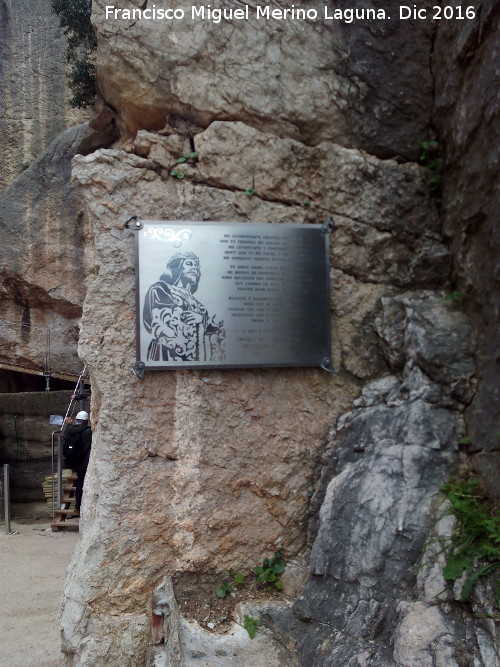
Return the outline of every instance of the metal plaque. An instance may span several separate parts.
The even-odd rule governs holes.
[[[137,221],[136,250],[137,310],[137,359],[146,369],[281,366],[320,366],[330,368],[330,333],[328,235],[319,225],[153,221]]]

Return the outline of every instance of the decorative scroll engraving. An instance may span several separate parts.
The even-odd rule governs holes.
[[[143,233],[144,237],[150,240],[155,240],[172,243],[172,247],[178,248],[182,246],[182,241],[190,239],[192,235],[192,231],[189,229],[182,229],[176,232],[173,228],[155,227],[148,227]]]

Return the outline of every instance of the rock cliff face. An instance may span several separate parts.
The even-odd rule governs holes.
[[[444,304],[441,298],[430,292],[414,292],[382,299],[382,310],[374,323],[393,373],[365,386],[354,410],[339,419],[323,458],[328,462],[319,481],[314,504],[321,505],[310,558],[310,580],[288,614],[267,610],[268,626],[283,630],[292,627],[302,664],[406,666],[432,664],[433,655],[451,665],[461,665],[458,647],[467,634],[469,656],[476,664],[487,665],[489,652],[494,651],[494,634],[487,623],[471,624],[467,615],[450,605],[450,597],[440,600],[434,596],[447,587],[438,568],[432,594],[428,594],[429,578],[422,577],[417,581],[418,565],[430,530],[437,503],[436,491],[458,459],[458,437],[464,427],[456,412],[470,399],[470,379],[474,372],[473,347],[467,316]],[[487,651],[481,648],[484,633],[488,639]],[[420,633],[426,623],[425,637]]]
[[[499,327],[500,311],[499,271],[500,237],[498,214],[500,175],[498,166],[499,124],[499,25],[500,15],[498,2],[481,3],[476,21],[466,26],[450,23],[442,26],[437,35],[435,56],[436,96],[436,118],[446,159],[446,167],[443,191],[443,229],[452,246],[458,288],[466,293],[466,304],[479,336],[478,349],[478,373],[481,381],[474,403],[468,413],[468,423],[472,442],[470,450],[491,491],[499,498],[500,450],[498,427],[500,416],[500,373],[498,352],[500,345]]]
[[[2,330],[0,345],[0,363],[16,368],[44,371],[48,364],[57,375],[78,374],[81,368],[76,351],[78,329],[88,272],[92,265],[88,223],[71,181],[71,160],[86,132],[85,124],[66,130],[89,114],[69,108],[65,64],[66,39],[51,8],[51,1],[0,0],[0,124],[3,140],[0,158],[0,319]]]
[[[463,432],[463,412],[473,397],[475,340],[465,314],[442,299],[451,256],[440,236],[440,222],[423,169],[412,162],[427,131],[432,108],[431,37],[425,23],[395,27],[383,26],[371,35],[355,25],[318,32],[314,24],[221,26],[103,20],[103,0],[95,1],[93,15],[98,34],[98,79],[105,101],[115,109],[122,140],[113,148],[74,158],[74,176],[93,225],[97,268],[84,303],[79,350],[92,372],[94,443],[85,489],[82,538],[69,569],[62,612],[63,647],[69,664],[83,667],[155,665],[364,665],[374,667],[428,665],[489,665],[495,650],[491,621],[475,619],[455,603],[452,595],[436,596],[446,585],[425,547],[437,509],[436,491],[459,460],[458,439]],[[337,374],[308,369],[150,372],[142,383],[129,371],[135,359],[134,235],[122,226],[131,215],[157,219],[293,222],[321,222],[330,214],[336,219],[331,238],[333,355]],[[271,634],[259,633],[258,650],[235,623],[225,635],[221,617],[208,624],[214,589],[229,567],[246,572],[279,547],[291,565],[281,604],[248,599],[234,611],[239,624],[245,613],[259,614]],[[198,163],[183,166],[184,180],[169,177],[170,167],[186,149],[198,152]],[[180,603],[191,595],[195,601],[188,614]],[[300,591],[306,566],[309,580]],[[411,75],[406,53],[411,46]],[[426,575],[417,577],[420,562]]]
[[[99,44],[97,65],[100,90],[107,102],[118,111],[118,122],[123,135],[134,136],[139,129],[160,130],[172,115],[206,128],[213,120],[239,121],[277,136],[294,138],[311,146],[325,140],[345,146],[359,147],[381,157],[396,156],[417,158],[419,143],[427,136],[430,120],[432,80],[428,66],[432,35],[430,27],[423,22],[395,21],[341,23],[257,19],[251,12],[248,20],[215,22],[190,19],[192,2],[182,0],[175,5],[187,12],[185,21],[117,20],[105,18],[105,0],[95,0],[93,17]],[[306,5],[322,16],[324,3],[310,0]],[[396,14],[399,4],[391,0],[383,6]],[[290,3],[272,2],[274,8],[287,8]],[[159,1],[154,6],[165,9],[169,3]],[[350,2],[339,2],[340,7],[350,7]],[[131,2],[129,6],[142,7],[140,2]],[[212,7],[225,6],[216,2]]]
[[[92,244],[88,222],[71,180],[71,160],[82,137],[86,135],[87,125],[83,124],[66,131],[56,138],[45,152],[7,188],[0,200],[0,274],[3,282],[0,290],[1,306],[2,338],[0,344],[0,361],[5,364],[43,371],[46,367],[47,358],[50,344],[49,364],[53,372],[78,375],[82,367],[76,353],[79,323],[89,270],[92,262]]]
[[[325,142],[314,148],[259,132],[245,124],[216,122],[193,139],[200,161],[188,170],[181,184],[161,165],[172,143],[170,159],[174,160],[183,137],[142,134],[130,149],[150,154],[147,158],[123,151],[100,151],[74,161],[74,172],[94,223],[98,275],[93,280],[84,309],[79,350],[92,369],[93,390],[102,398],[93,406],[98,415],[94,461],[87,489],[87,511],[81,551],[75,558],[66,594],[73,601],[64,608],[65,648],[76,653],[80,664],[99,664],[103,641],[117,660],[121,648],[110,641],[108,622],[113,615],[113,632],[127,633],[130,626],[144,623],[150,592],[167,575],[196,572],[209,578],[231,567],[248,570],[266,554],[282,545],[291,558],[304,555],[309,491],[313,482],[315,462],[322,449],[331,420],[345,412],[363,379],[383,370],[386,364],[372,326],[380,297],[399,290],[387,276],[397,262],[406,267],[394,281],[402,285],[431,283],[448,269],[447,253],[436,235],[437,221],[420,167],[384,161]],[[144,218],[293,221],[322,219],[327,213],[335,213],[338,225],[332,235],[332,262],[334,266],[335,358],[342,373],[332,376],[317,370],[261,370],[148,374],[142,384],[133,377],[135,319],[132,234],[122,228],[124,220],[140,211]],[[99,600],[97,616],[91,616],[96,635],[91,643],[81,641],[88,631],[85,600],[90,593]],[[255,168],[257,197],[248,198],[245,164]],[[363,238],[366,258],[360,265],[357,247],[350,238]],[[315,200],[315,211],[301,207],[306,192]],[[109,522],[104,534],[100,523],[119,512],[120,524]],[[143,633],[135,648],[145,655],[148,637]],[[336,172],[336,187],[330,187],[325,175]],[[145,565],[133,576],[137,559]],[[136,488],[131,506],[129,489]],[[113,572],[103,564],[114,562]]]
[[[65,57],[66,41],[56,17],[52,12],[50,0],[0,0],[0,79],[1,83],[0,112],[0,127],[3,139],[0,160],[0,193],[24,169],[43,152],[56,136],[67,128],[81,121],[85,116],[82,112],[73,110],[68,105],[68,92],[66,86]]]

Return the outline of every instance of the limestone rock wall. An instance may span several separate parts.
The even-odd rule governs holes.
[[[459,460],[458,442],[464,422],[458,416],[471,396],[470,381],[474,373],[474,343],[467,317],[433,292],[414,292],[382,299],[382,310],[374,324],[392,373],[366,385],[353,410],[339,418],[323,457],[325,462],[313,502],[320,509],[317,523],[313,523],[309,581],[289,613],[270,608],[265,615],[267,623],[284,637],[294,637],[302,664],[334,665],[407,666],[432,664],[431,660],[456,667],[463,664],[464,655],[475,664],[486,667],[495,651],[495,629],[490,620],[475,620],[453,601],[434,554],[425,561],[432,572],[419,573],[420,560],[433,524],[439,497],[436,490]],[[474,610],[479,614],[485,609],[478,603]]]
[[[500,345],[499,327],[500,313],[499,267],[500,237],[498,218],[500,175],[498,164],[500,89],[499,61],[500,7],[499,2],[490,1],[479,4],[476,20],[463,25],[453,22],[442,25],[437,33],[434,70],[436,82],[436,104],[435,115],[446,163],[443,185],[443,229],[452,247],[454,274],[457,280],[455,288],[466,293],[465,305],[478,331],[478,372],[480,379],[479,389],[467,417],[471,441],[470,450],[477,466],[492,493],[499,497],[500,456],[498,430],[500,415],[500,373],[498,352]]]
[[[371,666],[446,664],[487,666],[495,652],[492,623],[476,621],[451,598],[435,600],[440,575],[430,565],[424,578],[415,576],[437,510],[436,490],[459,461],[458,438],[464,431],[462,414],[473,397],[475,337],[463,312],[442,300],[451,262],[424,170],[412,162],[427,135],[432,110],[431,33],[425,23],[383,26],[368,33],[355,25],[317,32],[312,24],[265,26],[186,26],[150,21],[104,21],[102,0],[95,0],[93,17],[98,35],[98,76],[105,103],[115,110],[121,141],[113,148],[74,158],[74,176],[93,224],[97,272],[85,299],[79,350],[92,372],[94,445],[86,483],[80,543],[69,568],[62,610],[63,647],[69,664],[81,667],[196,664],[276,666],[281,664]],[[294,222],[320,222],[332,214],[336,223],[331,238],[333,355],[337,374],[312,369],[276,369],[147,373],[142,383],[130,373],[135,357],[135,315],[133,235],[122,227],[129,216],[162,219]],[[279,547],[294,570],[279,608],[262,599],[252,608],[272,634],[259,637],[261,652],[239,634],[244,605],[237,610],[229,634],[206,622],[211,590],[230,567],[246,572]],[[206,593],[193,616],[184,615],[179,601],[190,594],[181,584],[191,574]],[[199,162],[182,166],[186,176],[181,182],[169,176],[171,166],[185,150],[197,150]],[[291,604],[308,564],[309,578],[301,595]]]
[[[424,22],[386,20],[381,22],[304,22],[255,19],[250,12],[249,20],[217,23],[190,19],[192,2],[182,0],[175,5],[187,11],[185,21],[117,20],[105,18],[105,0],[93,0],[93,15],[98,41],[98,76],[100,89],[107,103],[118,111],[118,123],[123,135],[134,136],[139,129],[158,130],[179,118],[205,128],[214,120],[241,121],[261,130],[314,145],[326,139],[345,146],[359,147],[381,157],[398,156],[416,159],[420,141],[426,138],[429,129],[432,80],[428,66],[432,35],[432,28]],[[309,0],[300,7],[316,8],[321,16],[325,3]],[[396,15],[399,3],[391,0],[382,6]],[[283,9],[291,3],[274,0],[269,6]],[[155,2],[157,9],[170,6],[166,0]],[[229,7],[228,3],[214,2],[211,7]],[[339,2],[338,7],[351,7],[351,2]],[[131,2],[126,7],[142,7],[141,3]]]
[[[2,150],[0,154],[0,192],[10,183],[36,158],[42,153],[56,136],[68,127],[83,121],[89,114],[73,110],[68,105],[68,91],[66,85],[65,54],[66,40],[59,26],[58,18],[51,12],[51,0],[0,0],[0,127],[2,138]]]
[[[295,141],[259,132],[243,123],[215,122],[193,139],[200,162],[187,168],[184,181],[171,178],[164,165],[177,156],[182,136],[141,133],[127,151],[103,150],[74,160],[74,173],[93,222],[99,275],[93,280],[85,303],[79,351],[91,369],[94,396],[93,417],[97,422],[92,462],[88,475],[81,547],[73,560],[67,584],[63,620],[65,650],[81,665],[106,664],[101,652],[116,660],[124,649],[112,638],[134,629],[135,659],[121,657],[122,664],[136,664],[137,655],[146,657],[149,640],[147,611],[152,590],[175,573],[195,572],[207,578],[232,567],[247,571],[265,555],[282,546],[290,558],[303,556],[306,547],[308,495],[332,420],[346,412],[364,380],[384,371],[387,363],[372,326],[382,298],[415,283],[427,287],[448,271],[448,255],[437,234],[438,223],[421,168],[379,159],[325,142],[313,149]],[[295,221],[320,221],[328,214],[335,214],[336,226],[332,235],[334,358],[340,373],[331,376],[320,370],[264,370],[149,373],[141,384],[133,375],[135,328],[133,235],[122,227],[125,220],[139,211],[144,218]],[[257,195],[244,195],[253,171]],[[303,208],[305,192],[315,201],[314,209]]]
[[[80,372],[81,366],[77,353],[78,325],[89,270],[92,266],[88,224],[71,183],[71,160],[79,143],[86,135],[86,125],[78,125],[89,113],[70,109],[68,102],[70,95],[66,80],[66,39],[59,25],[59,18],[51,11],[51,0],[0,0],[0,126],[2,133],[2,150],[0,154],[0,320],[2,331],[0,342],[0,362],[14,369],[25,368],[44,371],[49,363],[50,370],[67,375]]]
[[[4,364],[43,371],[48,360],[51,371],[67,374],[79,375],[81,363],[77,355],[78,325],[90,270],[93,270],[92,243],[88,221],[71,180],[71,160],[82,137],[86,135],[88,125],[84,124],[66,131],[56,138],[44,153],[6,189],[0,201],[0,318],[2,333],[0,344],[0,361]]]

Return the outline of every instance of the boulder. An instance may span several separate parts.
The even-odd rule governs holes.
[[[115,638],[129,633],[130,628],[148,625],[151,591],[176,575],[195,573],[205,581],[218,580],[230,567],[247,572],[278,548],[302,564],[306,547],[310,489],[331,421],[347,411],[363,378],[386,367],[373,324],[382,298],[395,290],[369,265],[360,265],[355,277],[343,268],[355,260],[355,247],[336,258],[337,226],[332,233],[331,244],[334,285],[334,356],[338,363],[339,375],[316,369],[263,369],[148,372],[142,384],[130,371],[135,359],[134,237],[123,225],[131,215],[154,219],[291,222],[320,222],[337,213],[343,229],[359,224],[375,233],[366,235],[365,246],[370,249],[382,232],[394,256],[421,234],[434,233],[436,220],[420,168],[366,156],[360,152],[325,143],[313,151],[290,138],[277,138],[240,123],[217,123],[193,138],[199,162],[181,165],[186,178],[174,180],[163,163],[165,154],[175,155],[179,133],[155,136],[141,132],[127,150],[103,150],[74,158],[74,174],[93,223],[98,273],[91,282],[84,306],[79,351],[91,370],[93,393],[94,446],[85,488],[82,541],[69,568],[62,619],[64,651],[81,665],[102,665],[104,654],[131,666],[151,649],[149,634],[132,634],[135,658],[129,657]],[[449,438],[455,419],[437,407],[422,404],[424,426],[434,432],[430,424],[435,415]],[[417,434],[409,449],[409,465],[420,451],[444,461],[435,474],[441,480],[450,452],[437,453],[419,444]],[[256,175],[256,194],[248,197],[242,162]],[[338,173],[336,188],[327,187],[325,169]],[[303,207],[303,196],[308,190],[315,194],[314,207]],[[189,633],[180,650],[194,650]],[[344,337],[342,331],[355,331],[357,338]],[[197,621],[202,624],[205,615],[201,606]],[[372,211],[384,206],[383,215]],[[308,172],[307,186],[301,183]]]
[[[414,160],[418,155],[419,144],[428,134],[433,80],[428,66],[432,45],[432,27],[423,21],[355,21],[324,20],[324,3],[314,0],[307,3],[307,9],[318,11],[317,21],[257,18],[252,4],[248,19],[215,21],[191,17],[192,3],[182,0],[175,5],[187,13],[182,20],[155,20],[106,17],[105,0],[95,0],[92,17],[98,36],[97,68],[100,90],[106,102],[118,111],[118,126],[123,136],[133,137],[138,130],[159,130],[179,117],[206,128],[215,120],[237,121],[281,137],[289,137],[311,145],[326,141],[364,149],[381,157],[400,156]],[[399,4],[392,0],[383,5],[389,16],[397,14]],[[166,3],[156,2],[156,8],[166,8]],[[408,30],[412,31],[413,39],[407,39]],[[408,66],[416,75],[408,75]]]

